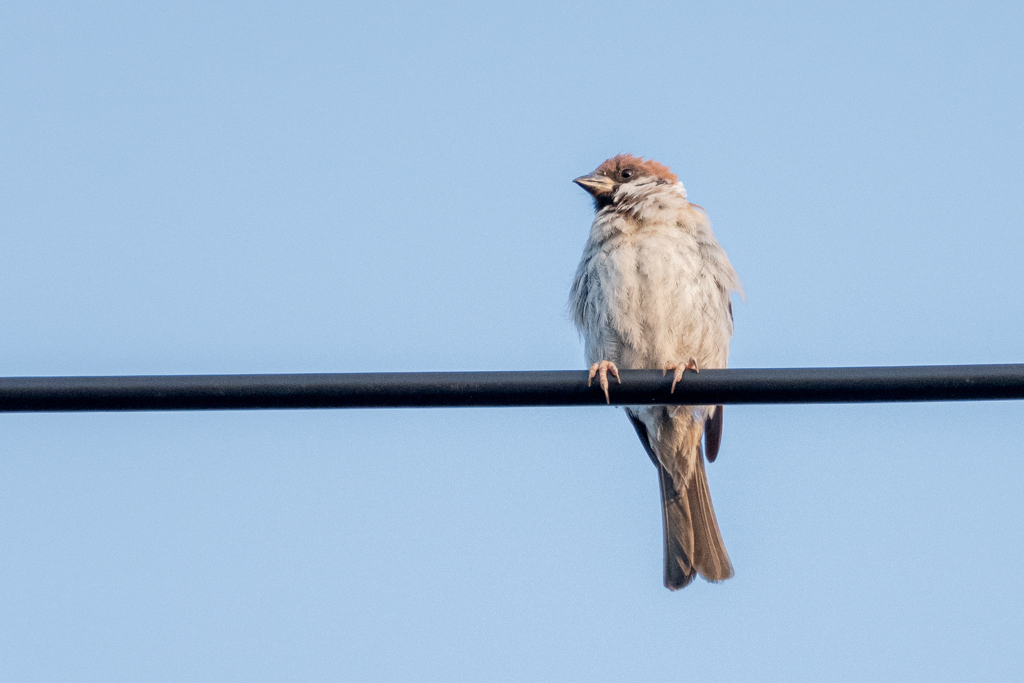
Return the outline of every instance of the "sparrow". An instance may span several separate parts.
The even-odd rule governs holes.
[[[609,402],[609,374],[619,380],[618,369],[659,369],[673,372],[672,392],[686,370],[726,367],[733,328],[731,293],[742,293],[741,281],[713,234],[705,209],[688,201],[685,188],[668,166],[623,153],[604,162],[592,173],[573,180],[593,197],[596,214],[570,291],[570,316],[583,337],[591,381],[596,377]],[[720,447],[724,408],[720,406],[626,406],[625,411],[643,446],[658,471],[663,511],[665,586],[672,591],[685,587],[699,574],[713,583],[730,578],[734,573],[713,510],[704,460],[715,461]]]

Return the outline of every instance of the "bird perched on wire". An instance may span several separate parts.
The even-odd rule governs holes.
[[[619,380],[618,369],[660,369],[674,372],[672,392],[686,369],[726,368],[733,327],[731,292],[742,292],[739,278],[713,234],[705,210],[689,202],[683,185],[665,165],[629,155],[619,155],[604,162],[592,173],[573,181],[593,196],[596,214],[570,293],[571,315],[584,340],[591,381],[596,377],[610,402],[608,374]],[[731,578],[733,570],[713,511],[701,446],[703,434],[709,462],[717,457],[723,425],[723,406],[628,406],[625,411],[660,476],[665,544],[665,584],[671,591],[687,586],[698,573],[711,582]]]

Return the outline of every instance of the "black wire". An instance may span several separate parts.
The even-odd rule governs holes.
[[[0,412],[33,412],[337,408],[573,406],[605,404],[605,397],[597,385],[587,387],[587,372],[575,371],[503,372],[157,376],[0,378]],[[853,368],[747,369],[688,371],[673,394],[668,393],[672,378],[654,370],[621,371],[622,384],[611,378],[611,404],[616,405],[659,404],[688,404],[692,405],[883,402],[1024,399],[1024,364],[1002,365],[930,366]]]

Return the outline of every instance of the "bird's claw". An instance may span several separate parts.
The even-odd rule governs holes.
[[[673,393],[676,386],[682,379],[685,370],[692,370],[699,373],[699,369],[695,358],[691,358],[685,365],[681,366],[677,364],[673,364],[666,366],[663,370],[663,377],[669,369],[674,370],[674,377],[669,394]]]
[[[618,381],[621,385],[621,380],[617,366],[611,361],[603,360],[592,365],[589,371],[588,382],[588,388],[595,376],[599,376],[599,384],[606,397],[606,401],[610,406],[610,400],[608,374],[610,372]]]

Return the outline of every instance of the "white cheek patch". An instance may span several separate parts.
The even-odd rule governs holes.
[[[686,199],[687,193],[681,181],[668,185],[656,178],[650,177],[645,177],[633,182],[622,184],[617,190],[614,197],[615,204],[634,204],[649,198],[671,196]]]
[[[642,222],[664,220],[664,215],[677,213],[687,207],[686,192],[681,182],[669,184],[654,177],[645,177],[631,183],[621,185],[616,192],[612,205],[607,210],[626,215]]]

